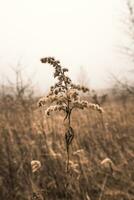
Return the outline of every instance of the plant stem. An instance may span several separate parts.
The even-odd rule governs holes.
[[[100,192],[99,200],[102,200],[102,195],[103,197],[105,187],[108,179],[108,174],[106,174],[104,179],[103,182],[101,189],[101,194]]]

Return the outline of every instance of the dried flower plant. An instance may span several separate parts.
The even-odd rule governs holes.
[[[67,68],[62,67],[59,61],[52,57],[41,58],[41,62],[45,64],[46,63],[50,64],[54,69],[54,76],[57,80],[57,81],[54,86],[50,86],[50,90],[47,96],[40,99],[38,103],[38,107],[46,106],[44,105],[48,106],[45,112],[47,116],[48,115],[55,111],[63,111],[65,114],[65,118],[63,119],[68,121],[68,128],[65,134],[66,148],[68,157],[67,166],[67,170],[68,172],[69,164],[69,147],[74,137],[74,131],[72,127],[71,126],[71,115],[72,111],[76,108],[79,109],[83,109],[85,108],[95,110],[101,113],[103,112],[102,108],[99,105],[90,103],[87,101],[81,100],[80,97],[79,93],[81,92],[85,93],[89,91],[90,90],[86,87],[74,84],[73,84],[71,80],[67,74],[68,70]]]

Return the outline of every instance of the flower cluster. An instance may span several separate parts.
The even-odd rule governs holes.
[[[54,69],[54,78],[58,79],[54,86],[51,86],[50,89],[49,94],[45,97],[41,98],[38,103],[39,108],[41,106],[47,105],[48,107],[45,113],[48,115],[52,112],[55,111],[62,111],[67,112],[70,110],[71,112],[74,108],[85,109],[83,108],[88,108],[99,111],[101,114],[103,110],[102,109],[99,105],[89,103],[86,101],[80,100],[79,91],[80,93],[80,91],[85,93],[89,91],[89,90],[87,87],[78,85],[72,83],[71,79],[67,76],[66,72],[68,72],[68,69],[61,66],[60,62],[52,57],[45,57],[47,58],[42,58],[41,61],[43,63],[47,63],[51,65]]]
[[[61,87],[63,82],[64,82],[65,86],[66,85],[71,83],[71,79],[67,76],[66,77],[65,72],[68,72],[68,69],[67,68],[63,68],[60,64],[60,61],[56,60],[52,57],[45,57],[47,58],[42,58],[41,61],[43,63],[47,63],[53,66],[55,70],[54,73],[54,78],[56,78],[57,76],[58,80],[59,81],[57,86]]]
[[[60,110],[66,111],[66,107],[62,105],[63,106],[57,105],[53,105],[55,106],[50,106],[46,109],[45,113],[47,114],[45,115],[50,115],[51,112],[56,111],[62,111]]]
[[[85,93],[89,91],[89,88],[88,88],[84,86],[77,85],[73,84],[71,84],[71,87],[80,91],[84,92]]]

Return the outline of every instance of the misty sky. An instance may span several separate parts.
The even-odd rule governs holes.
[[[91,87],[96,88],[100,88],[107,87],[110,83],[110,72],[119,75],[123,75],[128,69],[128,61],[124,56],[119,53],[119,46],[123,45],[127,39],[125,38],[122,21],[124,12],[126,14],[125,0],[11,0],[0,0],[0,73],[1,71],[0,81],[4,81],[8,76],[12,81],[14,78],[11,67],[15,67],[19,62],[24,69],[24,74],[26,74],[39,86],[45,89],[51,84],[53,71],[51,67],[43,65],[39,61],[41,57],[52,56],[60,60],[62,64],[69,68],[71,77],[76,81],[80,75],[80,67],[84,68],[86,73],[90,80]]]

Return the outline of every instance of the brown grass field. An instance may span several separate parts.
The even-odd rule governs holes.
[[[134,200],[134,114],[133,97],[127,99],[125,103],[121,100],[107,100],[103,105],[104,111],[103,118],[100,113],[86,110],[75,110],[72,115],[72,123],[75,133],[75,137],[71,145],[70,152],[70,169],[68,175],[66,172],[66,162],[67,158],[64,137],[65,126],[62,113],[56,113],[49,117],[45,117],[43,109],[39,109],[36,104],[37,100],[32,98],[28,100],[24,99],[14,98],[9,95],[2,95],[0,102],[0,187],[0,200],[32,200],[30,199],[59,200],[69,199],[78,200]],[[31,165],[31,160],[39,160],[41,163],[41,168],[32,174]],[[112,172],[106,167],[100,164],[106,158],[111,159],[113,165]]]

